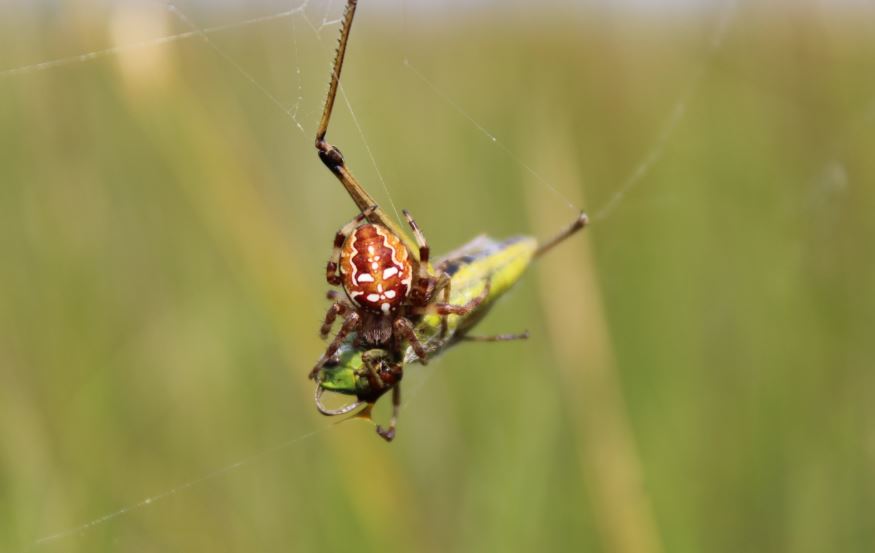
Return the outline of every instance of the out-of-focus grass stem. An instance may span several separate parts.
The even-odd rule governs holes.
[[[573,237],[539,260],[538,267],[541,297],[548,324],[545,333],[556,361],[555,376],[559,379],[564,395],[561,399],[571,417],[570,425],[576,432],[571,442],[577,449],[582,479],[592,491],[593,508],[607,551],[619,553],[658,553],[662,551],[661,540],[652,509],[643,485],[642,468],[617,375],[610,335],[605,317],[589,240],[590,229],[585,229],[581,235]],[[574,157],[569,140],[562,137],[561,117],[543,117],[530,125],[536,132],[531,143],[537,167],[552,167],[552,174],[561,175],[565,189],[579,189],[578,173],[572,161]],[[549,199],[538,182],[527,185],[529,213],[535,233],[539,236],[549,236],[557,231],[558,223],[573,216]]]

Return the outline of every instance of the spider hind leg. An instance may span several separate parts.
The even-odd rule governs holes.
[[[389,443],[395,438],[396,433],[397,421],[401,403],[400,386],[400,382],[392,389],[392,405],[393,409],[391,419],[388,427],[384,429],[381,425],[377,425],[376,432]]]

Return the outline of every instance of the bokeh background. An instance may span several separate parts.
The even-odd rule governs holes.
[[[438,253],[481,233],[549,235],[574,217],[576,205],[594,214],[593,226],[537,265],[482,325],[482,333],[532,331],[527,343],[466,345],[408,373],[398,440],[387,446],[363,420],[334,425],[315,412],[307,372],[323,349],[316,330],[326,307],[323,270],[335,229],[354,215],[354,206],[316,157],[311,138],[322,103],[342,1],[310,0],[299,13],[283,15],[295,2],[177,2],[178,11],[199,28],[233,25],[228,29],[162,43],[155,38],[192,31],[160,2],[7,2],[0,15],[0,551],[348,551],[861,552],[875,550],[875,254],[875,4],[863,2],[465,2],[362,0],[343,83],[366,141],[341,100],[329,135],[379,202],[412,210]],[[75,56],[109,48],[119,49],[88,61]],[[43,69],[32,64],[73,57]]]

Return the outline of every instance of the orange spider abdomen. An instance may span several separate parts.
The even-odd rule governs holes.
[[[343,286],[350,300],[360,307],[375,312],[389,313],[401,305],[410,289],[412,268],[407,249],[396,236],[380,225],[364,224],[349,235],[342,246],[340,261],[340,269]]]

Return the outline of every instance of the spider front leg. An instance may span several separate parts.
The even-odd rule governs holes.
[[[430,248],[422,232],[409,212],[405,208],[402,212],[413,232],[419,251],[419,261],[417,264],[417,273],[410,292],[412,301],[414,305],[423,306],[430,302],[431,297],[437,289],[436,278],[430,274],[429,269]]]
[[[335,301],[329,308],[326,314],[324,322],[320,329],[320,338],[325,339],[328,335],[338,315],[347,318],[347,316],[353,309],[350,305],[341,300],[339,301]],[[335,294],[331,296],[337,297]]]
[[[393,322],[394,333],[405,339],[411,346],[423,365],[426,365],[428,361],[426,349],[416,335],[411,322],[406,317],[400,317]]]
[[[329,359],[333,357],[340,347],[347,336],[352,332],[357,329],[360,323],[361,319],[357,312],[353,311],[349,311],[345,321],[341,328],[327,348],[325,352],[311,371],[308,378],[312,379],[315,378],[319,371]]]

